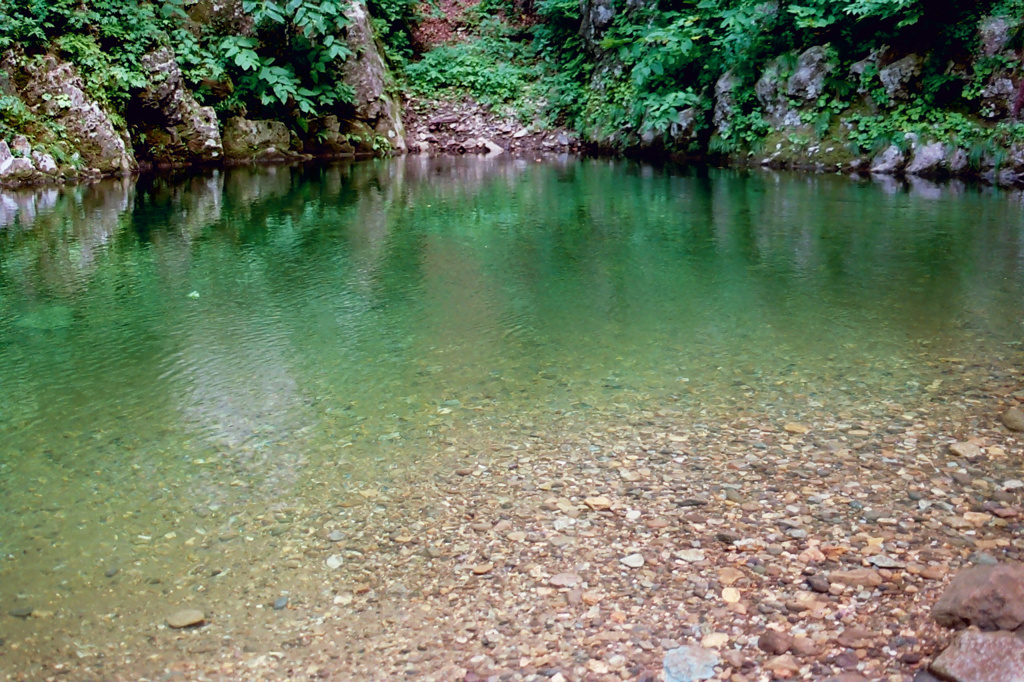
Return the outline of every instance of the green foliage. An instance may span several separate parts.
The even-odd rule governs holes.
[[[367,8],[373,19],[374,28],[385,48],[386,55],[393,64],[400,67],[414,55],[409,33],[420,18],[419,9],[420,3],[416,0],[367,0]]]
[[[794,102],[804,124],[820,137],[831,131],[838,117],[855,105],[865,92],[881,110],[877,120],[858,120],[856,145],[868,145],[899,127],[886,119],[912,125],[928,110],[967,110],[964,100],[976,99],[993,74],[1014,67],[1000,58],[979,64],[969,84],[953,65],[967,63],[977,47],[978,19],[989,13],[1020,17],[1024,10],[1024,0],[796,0],[773,3],[762,0],[656,0],[639,4],[618,0],[612,6],[614,19],[601,36],[600,53],[589,58],[616,64],[599,75],[579,57],[583,50],[569,38],[579,26],[579,11],[570,0],[538,0],[537,9],[544,23],[535,30],[537,53],[550,71],[572,80],[572,99],[551,101],[564,107],[563,118],[587,130],[628,130],[668,134],[682,109],[693,108],[702,129],[697,131],[713,150],[726,152],[753,149],[770,129],[753,88],[768,62],[783,55],[780,72],[792,71],[798,54],[812,45],[828,45],[834,66],[823,96],[813,103]],[[912,105],[891,103],[874,64],[868,64],[858,85],[847,77],[851,64],[884,45],[903,46],[927,56],[920,82],[919,101]],[[716,81],[727,71],[731,73],[730,122],[722,130],[711,130],[710,111]],[[631,91],[628,102],[593,102],[607,95],[608,79],[628,78]],[[949,133],[961,123],[952,116]],[[558,41],[573,45],[563,50]]]
[[[484,104],[495,105],[513,101],[522,95],[527,86],[533,79],[527,53],[522,45],[510,39],[495,19],[482,28],[483,35],[473,41],[438,47],[425,54],[420,61],[408,64],[405,71],[409,88],[414,94],[429,96],[447,91],[468,93]]]
[[[0,51],[16,45],[29,56],[42,53],[53,46],[63,56],[79,64],[91,95],[116,109],[125,106],[132,89],[145,84],[140,67],[141,57],[164,39],[165,33],[181,15],[181,0],[142,4],[136,0],[6,0],[0,7]]]
[[[187,81],[199,90],[197,94],[224,109],[255,110],[262,115],[305,119],[337,104],[352,101],[352,89],[340,84],[340,69],[351,53],[343,36],[349,22],[344,14],[347,0],[243,0],[243,10],[252,17],[253,31],[245,35],[220,35],[212,27],[191,24],[184,10],[184,0],[158,0],[152,3],[135,0],[8,0],[0,5],[0,51],[17,45],[30,57],[52,49],[78,66],[90,95],[107,105],[115,117],[125,110],[133,93],[147,86],[149,77],[142,68],[142,56],[161,45],[172,44]],[[213,98],[206,83],[227,81],[228,98]]]
[[[350,23],[344,14],[347,3],[342,0],[288,0],[280,3],[273,0],[243,0],[243,10],[252,17],[254,28],[252,35],[209,36],[208,45],[216,58],[205,66],[213,74],[223,73],[231,77],[235,92],[221,104],[222,108],[254,109],[266,116],[295,117],[301,126],[306,119],[340,103],[351,102],[353,95],[351,88],[340,83],[342,65],[352,53],[344,39],[344,31]]]

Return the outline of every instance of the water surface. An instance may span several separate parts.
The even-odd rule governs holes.
[[[415,159],[306,168],[271,167],[0,196],[0,609],[59,590],[81,595],[105,566],[133,561],[156,543],[171,555],[189,527],[214,514],[221,533],[232,529],[232,510],[255,504],[279,509],[301,494],[329,505],[350,490],[390,486],[459,448],[482,458],[498,433],[535,431],[574,417],[613,423],[668,406],[696,420],[728,419],[738,407],[792,420],[818,409],[855,421],[864,411],[913,397],[941,400],[942,386],[956,381],[947,363],[1017,357],[1024,330],[1024,229],[1018,195],[954,185],[881,185],[838,177],[695,171],[598,160]]]

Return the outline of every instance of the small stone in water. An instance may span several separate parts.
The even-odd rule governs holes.
[[[714,668],[719,662],[719,657],[711,650],[704,648],[692,646],[683,646],[666,652],[663,665],[665,682],[696,682],[712,678],[715,674]]]
[[[692,563],[692,562],[703,561],[705,558],[705,554],[703,550],[697,549],[689,549],[676,552],[675,556],[680,560]]]
[[[27,618],[32,615],[34,609],[31,607],[18,607],[9,611],[9,615],[13,617],[22,618]]]
[[[334,542],[338,542],[344,539],[344,534],[339,531],[333,531],[328,537],[329,541]]]
[[[338,568],[342,565],[343,561],[342,557],[339,555],[331,555],[326,561],[326,565],[333,570]]]
[[[167,619],[167,624],[172,628],[178,629],[198,625],[205,622],[205,616],[203,612],[195,609],[186,609],[171,614]]]
[[[287,607],[289,601],[288,597],[280,597],[274,602],[273,607],[274,610],[281,610]]]
[[[1019,408],[1011,408],[1002,415],[1001,419],[1004,425],[1011,431],[1024,431],[1024,411]]]
[[[620,559],[620,562],[625,565],[632,568],[639,568],[643,566],[645,562],[644,558],[640,553],[635,553]]]
[[[115,567],[110,567],[112,568],[107,569],[105,573],[105,577],[110,578],[114,577],[119,571],[119,569]]]
[[[550,585],[557,587],[571,587],[576,585],[583,580],[578,574],[572,573],[561,573],[554,576],[548,581]]]

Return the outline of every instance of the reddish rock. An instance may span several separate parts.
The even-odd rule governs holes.
[[[794,639],[791,635],[775,630],[768,630],[758,638],[758,647],[763,651],[769,654],[776,655],[784,654],[788,652],[793,643]]]
[[[876,587],[882,584],[883,580],[878,572],[874,570],[866,568],[859,568],[846,571],[833,571],[829,576],[829,581],[842,583],[848,585],[868,587]]]
[[[1013,630],[1024,624],[1024,565],[1014,562],[987,566],[975,566],[959,573],[933,607],[932,618],[942,626],[959,629],[973,624],[983,630]]]
[[[845,630],[837,636],[836,641],[842,646],[855,649],[861,649],[870,647],[875,637],[874,633],[865,629],[856,627],[852,627]]]
[[[939,678],[953,682],[1024,682],[1024,640],[1009,632],[981,632],[969,630],[959,634],[945,651],[931,664],[930,669]]]

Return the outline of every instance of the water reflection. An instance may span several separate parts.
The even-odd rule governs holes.
[[[132,482],[124,501],[149,497],[161,480],[189,481],[194,502],[226,504],[240,479],[248,494],[279,495],[300,483],[303,471],[326,460],[347,462],[347,475],[379,476],[401,456],[416,457],[425,439],[487,420],[490,426],[580,409],[617,411],[661,401],[700,411],[727,395],[755,395],[766,404],[854,406],[935,381],[922,353],[976,355],[1020,340],[1024,303],[1024,237],[1018,196],[1000,191],[913,181],[858,182],[827,176],[727,172],[638,165],[620,160],[409,159],[306,167],[256,167],[0,196],[0,464],[9,490],[36,478],[73,488],[68,471],[87,472],[112,488]],[[31,500],[15,495],[0,503],[0,515],[14,514]]]

